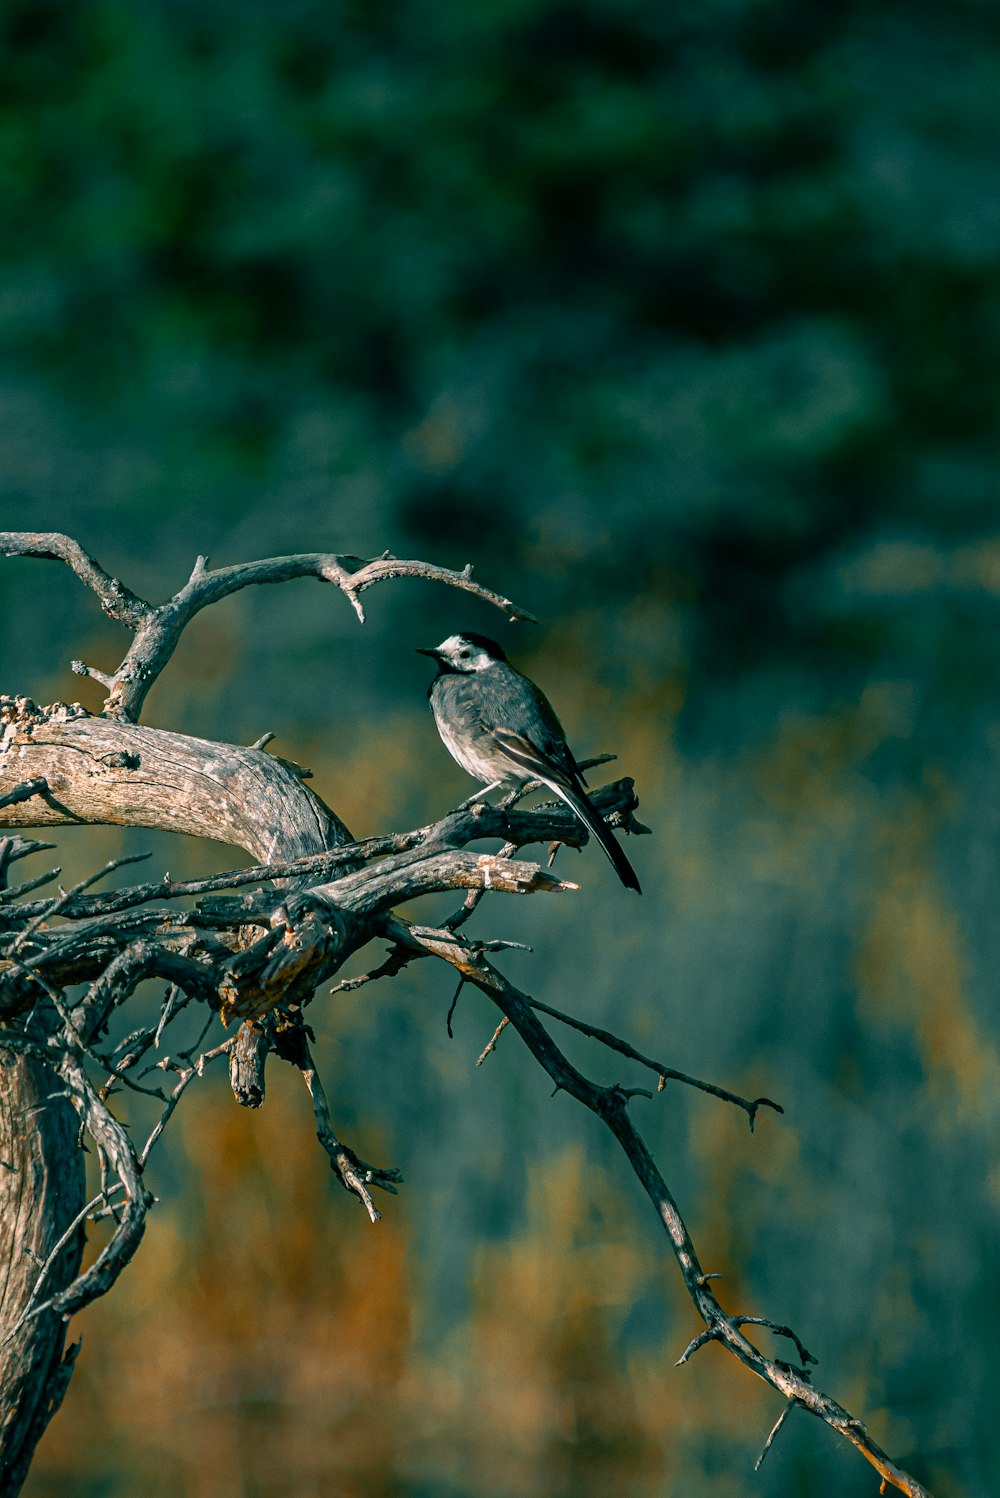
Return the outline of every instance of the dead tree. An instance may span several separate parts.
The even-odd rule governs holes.
[[[658,1078],[696,1086],[745,1112],[751,1128],[768,1098],[748,1099],[670,1068],[614,1036],[518,990],[489,959],[510,943],[471,939],[462,928],[485,892],[554,893],[576,888],[519,855],[529,843],[582,845],[588,834],[562,805],[491,805],[480,795],[427,827],[357,839],[307,785],[297,767],[265,752],[266,738],[246,749],[140,726],[141,706],[189,620],[206,605],[247,586],[308,576],[335,585],[363,619],[361,593],[383,578],[418,576],[470,591],[515,619],[532,617],[462,573],[384,556],[372,561],[329,555],[290,556],[210,571],[202,558],[179,593],[155,606],[136,596],[65,535],[0,533],[0,553],[62,560],[96,593],[104,612],[132,631],[132,643],[113,674],[74,661],[74,670],[103,684],[108,698],[96,716],[75,705],[38,706],[26,696],[0,696],[0,825],[11,833],[0,840],[0,1269],[1,1496],[19,1492],[36,1446],[68,1385],[76,1349],[64,1349],[67,1319],[110,1289],[140,1244],[152,1199],[144,1182],[149,1159],[185,1092],[213,1062],[225,1058],[237,1102],[256,1107],[264,1098],[265,1059],[272,1052],[298,1068],[311,1095],[318,1137],[338,1178],[377,1221],[373,1191],[396,1192],[398,1171],[367,1164],[337,1135],[311,1054],[304,1010],[346,959],[375,940],[388,942],[386,959],[350,986],[393,976],[418,958],[442,962],[496,1005],[501,1020],[480,1061],[509,1026],[554,1083],[594,1113],[611,1131],[654,1207],[702,1326],[678,1362],[717,1342],[781,1395],[784,1403],[760,1459],[793,1408],[812,1413],[854,1445],[882,1476],[882,1489],[927,1498],[926,1490],[880,1450],[863,1423],[812,1384],[810,1354],[793,1330],[761,1316],[723,1310],[674,1200],[629,1114],[634,1089],[594,1082],[568,1062],[539,1016],[574,1028]],[[31,899],[59,870],[10,885],[12,866],[52,845],[20,837],[14,829],[109,822],[210,837],[250,851],[256,866],[190,882],[153,881],[102,894],[90,891],[108,868],[74,888]],[[150,1064],[150,1055],[191,1005],[224,1024],[218,1038]],[[168,985],[157,1018],[114,1044],[108,1034],[140,984],[149,978]],[[123,1087],[154,1097],[159,1117],[144,1141],[132,1136],[108,1102]],[[594,804],[613,825],[638,833],[633,781],[622,778],[593,793]],[[427,892],[466,891],[454,915],[434,928],[412,922],[399,908]],[[110,1238],[88,1269],[80,1272],[83,1226],[102,1217],[114,1223]],[[749,1339],[749,1326],[788,1340],[796,1361],[770,1356]],[[101,1166],[100,1186],[86,1199],[80,1147],[88,1136]]]

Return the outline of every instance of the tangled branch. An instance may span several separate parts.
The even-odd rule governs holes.
[[[88,1217],[114,1212],[116,1230],[95,1264],[66,1289],[46,1299],[34,1297],[25,1317],[52,1311],[68,1316],[109,1290],[141,1242],[151,1201],[141,1178],[152,1150],[189,1085],[219,1056],[230,1058],[233,1090],[241,1104],[258,1107],[263,1098],[263,1062],[269,1048],[299,1068],[312,1099],[319,1139],[339,1179],[377,1220],[370,1187],[394,1191],[399,1172],[365,1164],[337,1135],[305,1035],[301,1011],[350,954],[380,932],[380,919],[390,908],[429,892],[451,889],[516,893],[559,892],[574,888],[524,859],[471,852],[467,843],[504,834],[512,851],[530,842],[585,840],[586,834],[560,806],[518,813],[475,803],[428,825],[338,848],[322,854],[190,881],[162,880],[98,894],[88,892],[97,881],[136,858],[114,860],[96,874],[46,900],[13,899],[0,910],[0,1045],[46,1055],[108,1168],[108,1183],[88,1209]],[[237,1032],[207,1049],[163,1058],[155,1066],[177,1075],[171,1093],[145,1087],[138,1068],[152,1049],[159,1049],[191,1001],[204,1006],[209,1024],[241,1022]],[[155,1022],[131,1033],[112,1055],[100,1049],[115,1015],[143,981],[158,978],[170,982]],[[163,1111],[144,1146],[136,1148],[107,1101],[122,1086],[160,1099]],[[595,804],[627,824],[637,803],[631,781],[624,779],[595,793]],[[0,838],[2,867],[47,846],[20,839]],[[38,1010],[54,1010],[54,1024],[44,1049],[30,1037]],[[85,981],[87,990],[71,1004],[65,990]],[[174,909],[166,902],[196,896],[193,909]],[[215,891],[240,889],[252,882],[253,892],[219,897]],[[104,1074],[102,1087],[90,1080],[87,1065]],[[262,934],[245,946],[246,930]]]
[[[52,997],[64,976],[92,963],[95,976],[51,1047],[83,1122],[111,1169],[107,1185],[87,1206],[90,1217],[114,1211],[115,1234],[93,1267],[59,1295],[37,1300],[28,1314],[76,1310],[109,1289],[139,1245],[151,1200],[141,1180],[152,1149],[184,1093],[211,1060],[250,1048],[261,1078],[255,1090],[233,1084],[239,1101],[252,1106],[263,1100],[262,1061],[270,1049],[299,1068],[311,1097],[319,1139],[339,1180],[377,1221],[371,1189],[396,1190],[399,1171],[370,1166],[338,1138],[308,1044],[301,1011],[361,940],[381,936],[391,943],[392,956],[368,981],[395,975],[412,959],[431,957],[445,962],[496,1004],[558,1088],[594,1112],[614,1134],[658,1213],[691,1299],[706,1327],[678,1359],[682,1364],[709,1342],[718,1342],[783,1395],[787,1403],[816,1415],[857,1447],[890,1485],[917,1498],[927,1491],[890,1461],[861,1422],[810,1382],[811,1356],[793,1330],[761,1317],[725,1311],[697,1255],[678,1208],[628,1112],[629,1089],[598,1085],[572,1066],[537,1018],[545,1013],[659,1075],[704,1090],[744,1110],[752,1122],[759,1107],[781,1108],[768,1098],[750,1100],[650,1059],[613,1033],[593,1027],[518,990],[486,959],[485,944],[447,927],[431,928],[408,923],[389,909],[433,888],[506,889],[566,888],[524,861],[472,856],[461,845],[487,831],[512,843],[575,838],[559,808],[514,812],[474,806],[451,814],[439,823],[339,850],[334,861],[362,861],[361,869],[332,882],[310,884],[291,897],[276,882],[304,871],[301,860],[170,886],[162,882],[96,896],[75,891],[46,902],[16,902],[3,911],[0,938],[0,1000],[12,983]],[[178,1078],[145,1145],[138,1151],[84,1071],[84,1061],[98,1062],[118,1084],[166,1034],[180,1013],[179,994],[207,1005],[211,1016],[256,1014],[234,1034],[204,1051],[158,1062]],[[272,929],[280,913],[281,943],[325,906],[337,909],[340,940],[330,940],[331,918],[324,914],[290,970],[279,964],[283,989],[264,984],[257,964],[244,964],[233,989],[234,934],[247,922]],[[116,1060],[96,1050],[113,1008],[152,972],[173,979],[155,1023],[128,1036],[127,1055]],[[205,896],[177,920],[153,901],[252,879],[260,886],[251,895]],[[751,1324],[793,1340],[799,1365],[770,1357],[744,1335]],[[594,794],[605,813],[627,820],[635,808],[631,782],[620,781]],[[144,908],[142,941],[120,929],[121,913]],[[331,854],[315,858],[312,873],[330,873]],[[120,949],[110,957],[106,943],[114,934]],[[47,925],[58,906],[64,925]]]
[[[395,1168],[368,1165],[340,1136],[309,1045],[308,1006],[355,952],[382,938],[389,953],[361,977],[338,982],[334,991],[394,977],[415,960],[438,960],[490,1000],[502,1017],[478,1061],[492,1053],[504,1028],[514,1030],[556,1087],[594,1113],[613,1134],[656,1211],[703,1329],[680,1355],[680,1364],[714,1341],[782,1395],[784,1404],[761,1459],[794,1406],[814,1415],[855,1446],[889,1486],[913,1498],[929,1498],[928,1491],[889,1458],[861,1422],[811,1382],[812,1356],[792,1329],[762,1316],[725,1310],[699,1260],[678,1206],[629,1112],[639,1088],[596,1082],[571,1064],[542,1023],[542,1014],[585,1035],[612,1055],[656,1074],[661,1092],[670,1080],[699,1089],[744,1112],[752,1129],[761,1109],[782,1110],[769,1097],[747,1098],[646,1056],[624,1039],[531,996],[512,985],[488,958],[512,943],[469,937],[466,924],[487,893],[565,893],[577,887],[521,854],[531,844],[582,846],[587,832],[565,806],[490,805],[480,793],[436,823],[356,840],[290,764],[265,753],[265,738],[249,748],[208,743],[137,726],[142,703],[189,620],[206,605],[245,586],[307,576],[335,584],[363,619],[361,592],[384,578],[418,575],[471,591],[516,619],[527,612],[460,573],[385,556],[372,561],[321,555],[278,558],[210,572],[202,558],[181,590],[159,607],[140,599],[65,535],[0,534],[0,552],[63,560],[95,592],[105,612],[134,632],[132,644],[114,673],[77,665],[108,688],[102,714],[63,705],[41,709],[25,697],[0,697],[0,828],[110,821],[211,835],[249,850],[256,864],[199,880],[162,879],[95,894],[96,876],[52,897],[27,898],[59,875],[55,869],[8,889],[11,865],[52,845],[12,836],[0,838],[0,1048],[44,1062],[94,1144],[102,1171],[101,1186],[40,1266],[33,1290],[7,1341],[44,1316],[67,1316],[108,1291],[136,1251],[153,1201],[144,1178],[156,1145],[185,1096],[214,1060],[226,1058],[236,1102],[256,1108],[265,1100],[265,1067],[271,1054],[297,1068],[311,1100],[317,1138],[339,1180],[376,1222],[375,1188],[394,1194],[402,1178]],[[113,1233],[93,1264],[65,1286],[52,1283],[59,1250],[84,1220],[113,1220]],[[625,832],[642,833],[633,782],[624,777],[591,793],[598,813]],[[113,1044],[112,1027],[140,983],[167,983],[155,1018]],[[112,1100],[124,1088],[156,1101],[159,1115],[141,1145],[113,1111]],[[398,908],[426,893],[464,891],[460,908],[436,928],[408,921]],[[770,1356],[746,1335],[755,1326],[792,1343],[798,1363]],[[167,1051],[194,1013],[203,1021],[194,1041]]]

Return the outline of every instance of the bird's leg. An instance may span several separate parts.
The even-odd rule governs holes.
[[[476,804],[490,793],[498,788],[505,782],[499,779],[491,783],[482,787],[460,804],[455,810],[455,812],[461,812]],[[502,802],[499,804],[503,805],[506,803]]]
[[[509,809],[525,796],[542,787],[543,782],[536,780],[530,780],[513,787],[511,791],[497,803],[499,809]]]

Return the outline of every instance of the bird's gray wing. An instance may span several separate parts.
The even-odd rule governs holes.
[[[505,755],[527,775],[540,780],[554,791],[566,802],[596,839],[614,867],[623,885],[641,893],[638,877],[610,828],[590,801],[579,774],[567,749],[568,769],[555,763],[552,757],[544,757],[526,737],[496,728],[493,737]]]
[[[541,770],[545,777],[551,777],[554,771],[570,785],[578,783],[574,759],[567,745],[564,731],[548,699],[534,683],[508,666],[491,681],[484,681],[484,714],[489,720],[495,742],[528,774],[535,778]]]
[[[484,715],[490,721],[493,742],[522,773],[547,785],[568,804],[600,844],[625,886],[641,893],[639,880],[613,833],[590,802],[556,714],[540,689],[510,667],[498,675],[483,696]]]
[[[524,772],[527,777],[568,786],[574,786],[574,776],[572,768],[568,768],[555,755],[542,753],[528,737],[498,727],[493,733],[494,741],[507,757]]]

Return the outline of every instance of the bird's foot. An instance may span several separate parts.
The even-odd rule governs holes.
[[[464,811],[480,802],[493,791],[499,788],[504,782],[499,779],[487,785],[483,786],[454,809],[456,813]]]
[[[499,808],[505,810],[510,808],[532,792],[542,788],[543,782],[536,779],[532,779],[514,786],[498,803]]]

